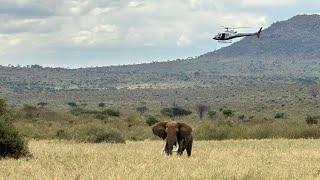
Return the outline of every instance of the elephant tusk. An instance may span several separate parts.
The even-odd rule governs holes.
[[[166,138],[164,141],[164,146],[161,154],[165,154],[165,150],[167,142]],[[173,146],[176,147],[171,151],[176,152],[177,152],[179,148],[178,144],[177,146]]]
[[[164,142],[164,146],[161,154],[165,154],[165,149],[167,141],[165,138]]]
[[[173,152],[177,152],[179,148],[179,146],[176,146],[176,149],[173,149]]]

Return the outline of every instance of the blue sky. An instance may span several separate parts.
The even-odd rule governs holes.
[[[193,57],[222,47],[211,39],[215,34],[221,30],[220,26],[247,26],[254,27],[246,31],[256,31],[261,26],[267,27],[274,22],[284,20],[298,14],[319,14],[320,4],[319,0],[215,0],[90,0],[0,0],[0,65],[6,65],[10,64],[17,65],[38,64],[46,66],[75,68],[80,67],[101,66],[171,60],[179,58]]]

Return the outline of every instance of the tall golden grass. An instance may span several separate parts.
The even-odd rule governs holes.
[[[320,141],[316,140],[288,140],[278,139],[276,140],[239,140],[217,141],[195,141],[193,155],[189,158],[185,155],[180,157],[175,155],[168,157],[161,154],[162,147],[163,143],[159,141],[152,141],[128,142],[125,144],[92,144],[78,143],[66,141],[32,141],[29,143],[30,149],[33,154],[33,158],[25,158],[17,160],[13,159],[6,159],[0,160],[0,178],[3,179],[320,179]]]

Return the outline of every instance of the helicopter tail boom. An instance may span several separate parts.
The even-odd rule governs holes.
[[[260,29],[256,34],[259,39],[260,37],[261,32],[262,30],[262,26]]]

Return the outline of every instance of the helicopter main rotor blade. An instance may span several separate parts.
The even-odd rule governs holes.
[[[227,29],[241,29],[250,28],[254,28],[252,27],[231,27],[221,26],[222,28]]]

